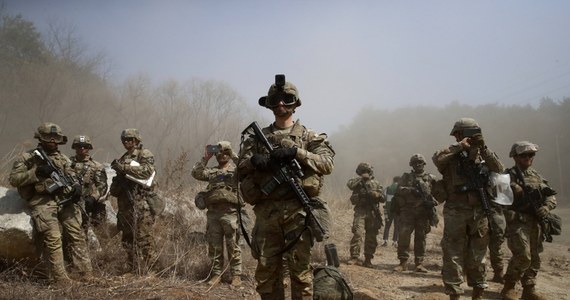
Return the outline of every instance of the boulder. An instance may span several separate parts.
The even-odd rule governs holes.
[[[26,203],[20,197],[18,193],[15,189],[8,189],[0,186],[0,257],[6,259],[12,260],[33,259],[37,259],[38,257],[33,239],[33,225],[29,210]]]

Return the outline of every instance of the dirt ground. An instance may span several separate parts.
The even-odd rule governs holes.
[[[20,299],[33,295],[37,299],[260,299],[255,290],[255,285],[253,277],[256,262],[251,257],[249,250],[244,244],[243,258],[244,262],[243,286],[236,288],[231,286],[226,282],[227,276],[220,283],[213,286],[202,281],[194,281],[173,277],[165,278],[153,277],[106,276],[101,274],[97,282],[86,284],[75,284],[67,288],[59,289],[31,282],[17,280],[0,280],[0,299]],[[445,294],[441,279],[441,249],[439,245],[442,234],[442,224],[428,235],[426,265],[429,272],[425,274],[408,271],[400,273],[391,270],[398,264],[395,247],[390,244],[386,247],[379,246],[373,262],[374,269],[344,263],[348,258],[348,243],[351,237],[350,226],[352,219],[352,210],[347,206],[335,210],[332,242],[336,244],[342,264],[339,269],[345,276],[355,295],[355,299],[413,299],[426,300],[449,299]],[[570,299],[567,292],[570,275],[570,230],[564,230],[563,236],[555,236],[555,243],[545,244],[545,250],[542,254],[542,268],[538,278],[538,290],[549,299]],[[500,299],[501,284],[490,282],[490,287],[485,293],[485,299]],[[324,263],[325,259],[323,242],[314,246],[314,264]],[[570,209],[555,210],[564,220],[570,220]],[[511,254],[505,244],[506,263]],[[466,298],[470,298],[471,290],[464,284],[466,291]],[[492,276],[490,265],[488,276]]]

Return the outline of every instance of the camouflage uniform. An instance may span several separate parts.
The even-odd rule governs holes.
[[[110,189],[110,194],[116,197],[118,206],[117,219],[117,229],[122,232],[122,244],[127,253],[128,258],[127,262],[128,270],[132,272],[145,272],[152,268],[156,268],[157,261],[156,244],[152,230],[156,217],[149,204],[150,198],[156,196],[153,190],[154,186],[148,187],[127,178],[127,175],[143,180],[151,177],[155,172],[154,157],[151,151],[142,147],[142,144],[138,144],[132,153],[127,152],[110,165],[117,173],[112,182]],[[121,135],[122,139],[137,137],[140,143],[140,137],[136,129],[125,129]]]
[[[372,267],[371,263],[378,244],[377,237],[379,230],[382,225],[382,218],[379,207],[379,203],[384,202],[383,187],[376,181],[372,175],[372,167],[365,163],[361,163],[357,169],[357,174],[368,174],[363,177],[352,178],[347,183],[347,187],[352,191],[351,202],[354,206],[354,216],[352,228],[353,236],[350,243],[350,258],[349,263],[351,264],[356,262],[360,255],[361,249],[361,245],[364,238],[364,254],[365,260],[364,265],[368,267]]]
[[[284,299],[283,274],[283,256],[288,256],[287,260],[291,281],[292,299],[312,299],[312,270],[310,265],[313,237],[310,230],[306,230],[306,214],[300,201],[295,196],[286,183],[279,186],[269,195],[262,195],[260,188],[274,176],[270,170],[256,170],[250,160],[253,154],[267,153],[265,149],[251,137],[244,142],[244,146],[240,154],[239,175],[242,180],[242,191],[247,202],[254,205],[254,211],[256,215],[252,241],[252,254],[258,261],[255,277],[257,282],[257,290],[263,299]],[[325,134],[317,134],[313,131],[305,127],[297,120],[292,128],[280,129],[272,125],[261,129],[272,145],[279,148],[287,144],[290,148],[292,142],[298,149],[296,155],[305,175],[301,184],[313,202],[322,203],[318,197],[322,183],[322,176],[332,172],[334,151],[329,145]],[[292,241],[294,245],[285,253],[281,253]],[[293,240],[301,234],[299,240]]]
[[[507,170],[511,178],[511,187],[514,193],[514,202],[504,214],[507,221],[507,244],[512,253],[505,276],[505,286],[501,293],[505,299],[519,299],[514,290],[516,284],[519,280],[523,287],[523,299],[547,299],[535,293],[534,288],[537,282],[537,277],[541,262],[539,254],[543,251],[544,232],[538,216],[542,212],[535,212],[532,206],[524,196],[524,187],[540,191],[541,198],[539,203],[543,206],[538,209],[546,212],[542,213],[546,215],[558,205],[555,196],[556,192],[551,189],[547,181],[533,168],[529,166],[525,169],[519,169],[524,179],[525,187],[517,175],[518,164]],[[538,150],[538,146],[526,141],[522,141],[514,144],[511,151],[510,157],[521,156],[528,153],[534,155]]]
[[[83,227],[87,232],[89,222],[95,226],[97,226],[106,220],[106,205],[104,204],[106,192],[108,187],[107,182],[107,177],[105,169],[103,165],[97,161],[93,160],[91,156],[88,154],[83,157],[75,156],[70,157],[72,167],[80,180],[82,184],[82,199],[90,199],[85,203],[85,212],[87,215],[83,217]],[[78,145],[84,144],[91,149],[93,148],[90,141],[89,137],[85,136],[77,136],[71,148],[75,150]]]
[[[491,229],[489,239],[489,246],[488,246],[491,265],[494,272],[494,276],[492,281],[501,283],[503,282],[503,278],[504,262],[503,264],[504,252],[502,248],[505,238],[505,234],[506,224],[505,217],[503,212],[504,210],[503,206],[491,201],[490,206],[492,212],[489,225]]]
[[[66,188],[60,188],[49,194],[47,187],[55,183],[47,174],[39,175],[37,170],[47,163],[33,153],[34,149],[22,154],[14,163],[10,176],[10,183],[17,188],[21,196],[27,203],[31,211],[31,216],[37,236],[38,245],[41,250],[42,261],[46,264],[52,278],[57,282],[65,282],[69,281],[64,265],[62,246],[62,235],[68,240],[72,260],[75,266],[84,274],[90,274],[92,270],[91,264],[86,245],[85,236],[81,226],[82,219],[79,205],[74,200],[58,206],[58,202],[69,198],[73,192]],[[48,151],[42,144],[49,141],[45,137],[50,131],[62,137],[60,127],[52,123],[44,123],[39,127],[35,137],[42,141],[37,147],[43,149],[56,167],[73,178],[75,175],[70,167],[71,163],[68,157],[61,153],[56,148],[52,151]],[[57,144],[64,144],[67,140],[65,136],[60,142],[56,140]]]
[[[209,246],[208,253],[212,263],[212,276],[218,276],[222,273],[224,265],[224,237],[231,273],[234,278],[241,275],[242,271],[241,249],[238,242],[238,214],[237,181],[234,175],[235,171],[235,165],[229,163],[227,168],[220,168],[219,166],[207,168],[208,159],[203,158],[195,164],[192,171],[192,176],[199,180],[208,182],[204,197],[205,204],[207,208],[207,225],[206,236]],[[230,142],[226,142],[228,146]],[[226,150],[222,148],[220,151]]]
[[[426,248],[426,236],[431,230],[430,220],[433,216],[434,199],[430,196],[432,187],[436,180],[435,176],[423,171],[423,165],[421,170],[403,174],[396,193],[399,216],[399,230],[398,234],[399,238],[398,247],[397,251],[400,262],[401,271],[406,270],[406,264],[410,255],[408,255],[412,233],[414,233],[414,260],[416,267],[416,271],[423,272],[428,272],[422,265],[424,260]],[[421,155],[421,161],[425,166],[425,159]],[[419,189],[416,185],[421,185],[421,192]],[[413,156],[410,165],[412,164]]]
[[[474,287],[474,294],[478,294],[476,299],[481,299],[484,289],[487,288],[485,258],[489,241],[489,223],[481,206],[481,200],[477,191],[473,190],[462,191],[464,187],[468,184],[467,169],[472,164],[484,164],[491,172],[502,173],[504,167],[495,154],[484,145],[482,135],[470,139],[462,135],[463,130],[473,128],[480,128],[474,119],[468,118],[463,118],[456,122],[450,135],[455,135],[458,142],[435,153],[433,157],[433,162],[443,176],[444,188],[447,194],[444,210],[444,234],[442,242],[443,254],[443,264],[442,275],[446,294],[449,294],[451,299],[456,299],[465,292],[460,286],[463,282],[466,274],[468,286]],[[471,146],[464,151],[464,139],[468,139]]]

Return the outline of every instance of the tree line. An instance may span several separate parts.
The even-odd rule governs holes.
[[[177,164],[197,161],[203,153],[203,145],[221,140],[230,140],[237,152],[241,130],[254,119],[265,125],[267,116],[253,114],[249,101],[245,101],[234,88],[221,81],[195,79],[183,82],[172,80],[156,84],[146,74],[135,74],[121,83],[110,82],[106,75],[104,54],[91,55],[69,27],[51,23],[48,34],[41,35],[32,23],[19,16],[6,15],[0,7],[0,158],[0,172],[5,175],[11,167],[11,161],[18,152],[35,146],[33,133],[41,122],[50,121],[59,124],[71,140],[77,133],[91,136],[95,147],[93,154],[96,160],[108,163],[124,151],[119,136],[122,129],[133,127],[140,129],[144,142],[155,155],[158,167],[173,172]],[[538,107],[528,106],[491,104],[474,106],[454,102],[444,107],[427,106],[411,107],[388,110],[372,107],[365,108],[353,119],[352,123],[329,136],[336,153],[335,170],[326,180],[327,191],[346,194],[345,183],[353,174],[357,164],[362,161],[370,162],[375,168],[376,177],[386,186],[392,177],[409,171],[408,160],[414,152],[423,154],[428,162],[427,171],[438,174],[430,160],[434,152],[454,142],[449,133],[455,121],[461,117],[474,117],[482,127],[486,144],[499,155],[506,167],[514,165],[508,154],[513,141],[529,140],[541,146],[534,165],[563,196],[570,188],[570,177],[563,172],[570,167],[570,161],[565,155],[570,149],[570,137],[567,130],[570,120],[570,97],[556,101],[544,97]],[[191,185],[190,174],[177,174],[186,177],[184,181]],[[71,153],[70,145],[64,145],[63,152]],[[305,122],[310,126],[310,119]]]

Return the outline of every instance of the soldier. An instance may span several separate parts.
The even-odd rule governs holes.
[[[323,182],[323,176],[332,173],[334,152],[328,142],[326,134],[318,134],[302,125],[299,120],[294,121],[293,114],[296,108],[301,105],[297,88],[291,83],[285,81],[284,75],[276,75],[276,81],[269,89],[268,94],[259,100],[260,105],[272,110],[276,121],[261,130],[274,149],[271,153],[257,140],[252,136],[245,141],[240,153],[238,168],[242,191],[246,202],[253,205],[256,217],[252,240],[252,254],[258,261],[255,276],[257,284],[257,291],[263,299],[284,299],[283,274],[283,264],[287,262],[291,281],[291,299],[312,299],[312,284],[311,249],[314,239],[320,241],[327,236],[321,236],[319,230],[314,227],[313,219],[309,217],[300,200],[291,189],[291,184],[274,182],[277,167],[296,162],[300,164],[303,175],[299,183],[309,198],[310,206],[327,209],[326,203],[318,198]],[[277,183],[272,188],[271,183]]]
[[[352,228],[353,236],[350,243],[350,258],[347,264],[352,265],[357,263],[360,255],[361,244],[364,238],[364,255],[365,259],[362,266],[373,268],[371,261],[378,245],[377,237],[379,230],[382,226],[382,218],[379,207],[379,203],[385,202],[383,192],[383,187],[374,179],[372,166],[367,163],[360,163],[356,169],[356,173],[359,177],[350,179],[346,185],[352,192],[350,199],[354,207],[354,216]]]
[[[395,195],[399,201],[394,205],[398,205],[397,211],[399,211],[399,240],[397,253],[400,264],[393,270],[399,272],[407,270],[407,262],[410,255],[408,253],[410,245],[411,235],[414,232],[414,252],[415,272],[427,273],[428,271],[423,265],[426,248],[426,235],[430,232],[437,203],[431,195],[432,188],[436,180],[435,176],[424,171],[426,163],[425,158],[420,154],[414,154],[410,159],[409,164],[412,168],[411,173],[403,173]]]
[[[544,219],[549,217],[550,211],[556,208],[557,202],[555,196],[556,192],[550,188],[547,181],[532,167],[533,161],[538,149],[537,145],[527,141],[521,141],[513,143],[509,156],[514,158],[515,166],[507,170],[511,178],[511,186],[514,196],[514,202],[504,214],[507,221],[507,244],[512,253],[504,278],[505,282],[501,294],[506,299],[519,299],[515,288],[517,281],[521,282],[523,288],[522,299],[547,299],[535,291],[536,279],[541,263],[539,254],[543,249],[543,240],[547,234]]]
[[[231,285],[236,286],[242,285],[240,276],[242,272],[241,251],[238,242],[238,216],[239,202],[237,196],[237,181],[234,175],[236,166],[231,161],[237,162],[238,157],[232,150],[230,142],[220,141],[216,146],[207,146],[203,158],[194,165],[192,172],[193,177],[202,181],[207,181],[208,185],[204,194],[204,203],[207,209],[207,227],[206,236],[208,243],[208,253],[213,265],[209,283],[216,283],[219,279],[224,267],[224,237],[232,276]],[[208,168],[207,163],[214,154],[218,163],[216,167]]]
[[[69,158],[58,150],[58,146],[67,143],[67,137],[63,135],[60,127],[52,123],[42,123],[33,137],[39,139],[39,144],[37,148],[24,153],[15,161],[9,178],[12,185],[18,188],[19,193],[29,206],[41,253],[42,260],[47,266],[51,278],[56,285],[64,287],[71,283],[64,266],[62,246],[62,234],[69,243],[71,258],[84,280],[92,280],[92,268],[86,245],[84,232],[81,228],[82,219],[79,203],[81,192],[81,187],[75,178]]]
[[[111,166],[117,173],[112,182],[110,189],[110,194],[116,197],[118,206],[117,219],[117,229],[122,232],[122,244],[127,253],[127,272],[137,273],[146,272],[153,268],[157,269],[156,243],[152,233],[152,229],[156,216],[159,212],[152,206],[153,200],[156,196],[153,191],[153,181],[155,173],[154,158],[150,150],[143,148],[141,135],[137,129],[130,128],[122,131],[121,136],[121,142],[127,151],[118,159],[113,160]]]
[[[443,255],[443,262],[442,277],[445,287],[446,294],[450,295],[450,299],[458,299],[464,291],[461,285],[466,275],[468,285],[473,287],[472,299],[481,299],[485,288],[487,288],[485,258],[489,240],[489,224],[482,206],[482,201],[488,197],[486,186],[478,187],[476,183],[487,182],[489,180],[476,180],[477,174],[484,174],[488,171],[502,173],[504,168],[495,153],[486,146],[479,126],[473,118],[461,118],[455,123],[450,135],[455,137],[457,142],[435,153],[433,157],[433,162],[443,176],[443,183],[447,198],[444,208],[444,236],[442,241]]]
[[[87,236],[89,224],[97,227],[103,223],[106,219],[106,206],[104,202],[107,189],[107,176],[103,165],[96,161],[90,156],[89,152],[93,147],[89,136],[83,135],[78,135],[73,139],[72,147],[75,151],[76,155],[70,157],[71,165],[82,184],[82,197],[85,209],[84,213],[82,226]]]
[[[382,246],[385,247],[388,245],[389,234],[392,223],[394,224],[394,228],[392,238],[392,245],[397,247],[398,235],[398,218],[395,213],[392,213],[392,205],[396,202],[393,197],[394,197],[396,191],[401,178],[400,176],[395,176],[391,185],[386,188],[385,193],[386,197],[386,201],[384,205],[384,210],[386,219],[386,223],[384,229],[383,238],[383,242]]]

